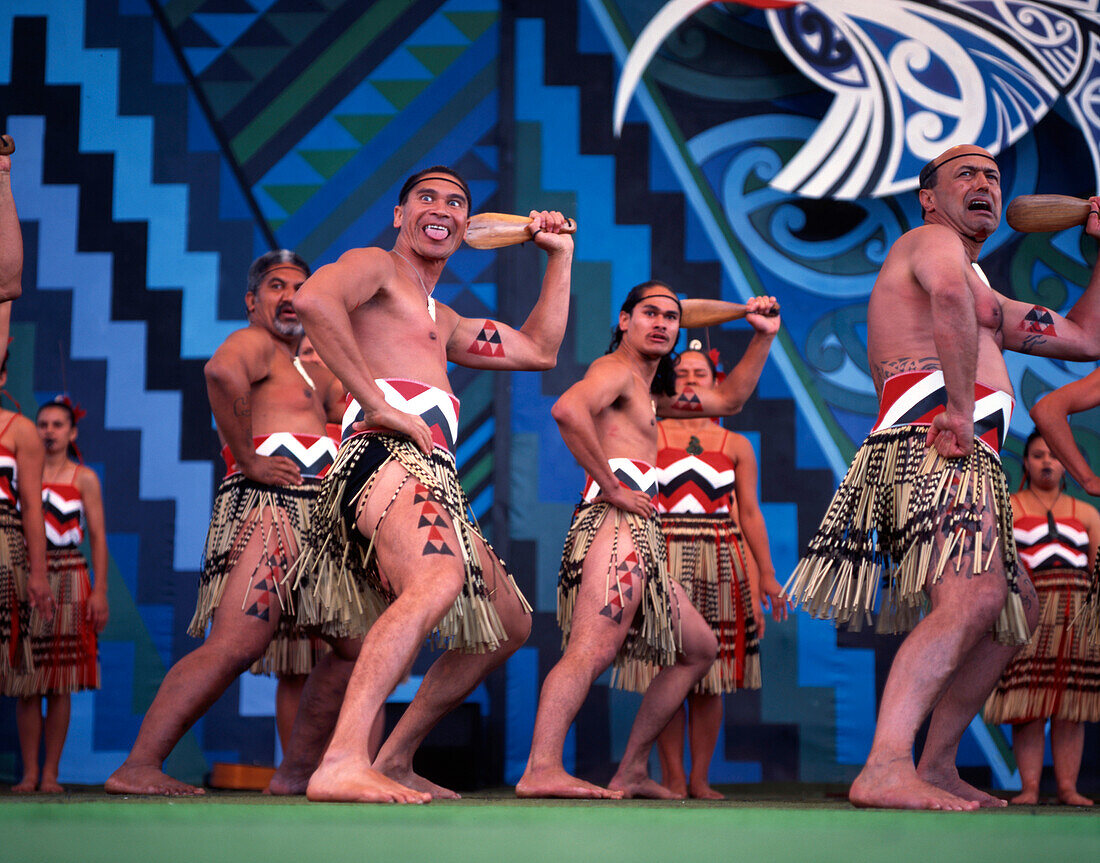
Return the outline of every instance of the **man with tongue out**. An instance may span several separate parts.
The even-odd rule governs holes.
[[[912,630],[897,653],[883,690],[876,730],[867,762],[851,787],[849,798],[857,806],[951,810],[1005,805],[1004,801],[963,782],[955,766],[956,751],[963,733],[1036,621],[1038,607],[1033,586],[1017,562],[1008,492],[999,458],[1014,404],[1011,382],[1002,353],[1005,349],[1060,359],[1094,360],[1100,357],[1100,272],[1095,267],[1085,292],[1064,316],[1052,310],[1010,299],[993,290],[976,262],[982,245],[999,225],[1002,201],[999,169],[992,155],[978,146],[951,147],[921,169],[919,193],[924,222],[895,241],[879,273],[868,304],[868,360],[880,403],[880,415],[838,490],[817,533],[786,587],[793,600],[805,602],[811,612],[857,629],[871,616],[880,579],[884,582],[877,629],[887,632]],[[931,710],[931,722],[919,764],[913,763],[915,733]],[[1094,197],[1085,232],[1100,239],[1099,198]]]
[[[393,216],[398,235],[393,249],[356,248],[316,271],[293,301],[317,353],[348,389],[340,454],[324,485],[307,547],[298,566],[299,621],[335,636],[365,637],[331,740],[305,791],[312,800],[415,803],[457,795],[412,772],[412,754],[429,730],[525,641],[531,627],[530,609],[505,567],[470,518],[454,463],[459,406],[447,377],[447,362],[480,369],[533,370],[553,368],[567,322],[573,241],[562,231],[568,221],[558,212],[530,212],[532,241],[548,255],[540,296],[520,329],[493,320],[464,318],[431,296],[449,258],[462,243],[471,205],[469,187],[452,169],[438,166],[413,174],[402,187]],[[378,710],[407,672],[425,638],[446,649],[426,673],[418,693],[372,763],[367,752],[367,732]]]

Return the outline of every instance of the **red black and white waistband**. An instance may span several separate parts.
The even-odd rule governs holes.
[[[657,497],[658,489],[658,475],[655,467],[646,462],[627,458],[613,458],[608,460],[609,466],[621,485],[629,489],[643,492],[651,498]],[[584,502],[588,503],[595,499],[600,493],[600,485],[590,477],[586,475],[586,483],[584,488],[583,497]]]
[[[253,437],[254,452],[262,456],[281,456],[291,459],[297,466],[303,478],[318,478],[323,477],[335,460],[337,453],[337,443],[331,436],[282,432]],[[226,477],[237,474],[241,471],[227,445],[221,451],[227,467]]]
[[[405,413],[418,416],[429,426],[434,446],[453,452],[457,441],[460,401],[452,394],[430,385],[408,379],[376,379],[375,384],[382,390],[387,404]],[[361,433],[387,431],[381,428],[369,429],[360,432],[353,429],[353,424],[363,419],[363,411],[357,400],[348,394],[342,422],[342,441]]]

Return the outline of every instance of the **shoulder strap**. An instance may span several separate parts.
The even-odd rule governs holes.
[[[7,423],[1,431],[0,429],[0,438],[6,433],[10,426],[20,414],[13,412],[11,417]]]
[[[665,431],[663,422],[657,422],[659,438],[659,449],[667,447],[667,437]]]

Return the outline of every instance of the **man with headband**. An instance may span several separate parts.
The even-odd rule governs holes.
[[[410,176],[401,190],[393,215],[398,234],[393,249],[356,248],[316,272],[293,301],[316,351],[349,390],[339,457],[324,485],[307,549],[299,563],[299,620],[334,636],[365,637],[331,740],[305,791],[311,800],[415,803],[457,795],[412,772],[412,755],[429,730],[525,641],[531,626],[529,608],[507,570],[470,519],[454,461],[459,406],[448,379],[447,362],[486,370],[552,369],[567,323],[573,241],[562,231],[568,221],[558,212],[531,212],[528,229],[536,245],[548,253],[540,297],[519,330],[493,320],[464,318],[431,296],[450,258],[462,243],[471,205],[469,187],[453,169],[437,166]],[[372,763],[367,751],[368,728],[428,637],[445,651],[426,673],[419,691]]]
[[[250,325],[231,334],[204,367],[211,407],[224,448],[226,474],[217,490],[205,549],[197,607],[189,632],[200,638],[212,620],[210,634],[199,647],[178,661],[167,673],[143,721],[138,737],[126,761],[108,778],[105,788],[110,793],[182,796],[203,792],[163,773],[162,764],[180,738],[241,673],[262,657],[266,667],[276,672],[305,673],[312,665],[310,640],[295,630],[284,574],[298,556],[323,476],[336,457],[336,443],[326,435],[326,418],[339,419],[343,410],[343,389],[333,375],[316,363],[306,369],[295,356],[302,329],[291,301],[310,273],[308,265],[293,251],[276,250],[255,259],[249,270],[245,300]],[[320,671],[345,681],[351,665],[329,656]]]
[[[1046,308],[1012,300],[993,290],[976,262],[983,243],[999,225],[1002,204],[999,166],[981,147],[966,145],[950,148],[921,170],[919,195],[924,224],[905,233],[891,248],[872,290],[868,308],[868,361],[880,402],[880,415],[840,486],[817,533],[787,585],[788,593],[815,614],[857,630],[871,615],[880,579],[884,579],[877,631],[911,631],[897,653],[884,687],[872,749],[848,796],[856,806],[955,810],[1006,804],[961,780],[954,761],[961,736],[1034,624],[1038,608],[1033,587],[1017,561],[1008,493],[998,454],[1007,433],[1014,401],[1003,349],[1074,361],[1100,358],[1100,270],[1094,269],[1087,289],[1065,316]],[[931,710],[931,724],[918,766],[913,763],[915,732]],[[1086,233],[1100,239],[1099,198],[1093,198]]]
[[[593,362],[583,378],[563,394],[552,410],[564,440],[588,477],[565,544],[559,578],[558,619],[563,631],[564,655],[547,676],[541,692],[528,764],[515,792],[522,797],[618,798],[625,797],[672,798],[675,794],[647,777],[649,751],[690,690],[712,665],[719,649],[713,630],[687,597],[681,585],[667,576],[665,544],[656,514],[658,430],[657,416],[690,418],[736,414],[754,390],[780,322],[774,297],[750,298],[747,319],[756,331],[743,358],[719,386],[676,394],[671,356],[678,336],[681,305],[675,293],[661,281],[648,281],[633,288],[624,302],[609,353]],[[594,680],[613,663],[620,674],[631,659],[659,666],[639,708],[619,767],[607,789],[572,776],[565,770],[562,758],[566,735]]]

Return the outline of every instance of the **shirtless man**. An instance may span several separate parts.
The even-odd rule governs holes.
[[[334,635],[366,636],[331,740],[305,791],[310,800],[417,803],[456,795],[413,773],[411,756],[428,731],[524,642],[531,627],[529,608],[505,568],[468,517],[453,458],[458,409],[447,375],[447,361],[478,369],[552,369],[566,327],[573,243],[560,212],[532,212],[529,226],[535,245],[549,253],[540,297],[520,330],[491,320],[464,318],[430,296],[450,257],[462,243],[471,203],[468,185],[452,169],[437,166],[410,176],[401,190],[393,217],[398,233],[394,249],[356,248],[316,271],[293,302],[319,355],[350,391],[339,458],[325,484],[317,510],[332,517],[316,520],[302,561],[299,620]],[[372,763],[367,750],[368,728],[385,700],[407,672],[421,645],[428,637],[447,649],[426,673],[419,691]]]
[[[885,685],[868,761],[851,787],[849,798],[857,806],[958,810],[1006,804],[962,781],[954,764],[960,738],[1036,620],[1035,591],[1016,559],[1007,490],[998,455],[1013,407],[1011,384],[1002,353],[1005,349],[1063,359],[1092,360],[1100,356],[1100,270],[1095,269],[1085,292],[1067,315],[1009,299],[991,289],[976,263],[982,244],[999,225],[1002,204],[999,169],[991,154],[969,144],[948,149],[922,169],[919,195],[925,223],[903,235],[892,247],[872,291],[868,309],[868,360],[880,401],[880,415],[838,491],[810,548],[786,587],[815,614],[857,627],[869,616],[883,567],[888,581],[879,620],[879,631],[912,630],[897,654]],[[917,729],[931,710],[931,725],[918,766],[912,752]],[[1099,199],[1094,197],[1086,233],[1100,238]],[[918,623],[922,593],[930,599],[931,611]]]
[[[555,404],[552,412],[566,444],[589,476],[583,503],[578,506],[563,555],[559,589],[558,616],[566,644],[562,658],[548,674],[542,688],[528,764],[515,790],[519,797],[677,797],[647,776],[649,750],[691,689],[715,661],[718,646],[715,634],[668,571],[653,498],[656,494],[657,417],[725,416],[739,412],[755,387],[781,320],[765,314],[775,308],[774,297],[750,298],[748,320],[756,331],[743,358],[719,386],[676,394],[670,357],[678,336],[681,302],[667,285],[652,280],[634,288],[623,305],[612,352],[593,362],[582,380],[570,387]],[[646,690],[617,771],[607,789],[576,778],[565,772],[562,756],[566,734],[595,679],[613,663],[620,669],[629,657],[663,666]]]
[[[336,457],[336,443],[326,435],[326,419],[341,415],[343,390],[333,375],[314,363],[307,372],[294,358],[302,328],[291,302],[310,272],[307,264],[293,252],[279,249],[259,257],[249,268],[246,297],[249,325],[229,335],[204,367],[208,393],[228,470],[217,492],[206,545],[196,613],[189,631],[200,638],[211,618],[214,624],[202,645],[178,661],[166,675],[144,719],[132,752],[104,784],[108,793],[180,796],[202,794],[204,790],[171,778],[162,771],[163,762],[178,741],[242,672],[263,655],[281,625],[294,619],[285,613],[289,597],[280,581],[299,553],[299,541],[307,528],[322,475]]]
[[[23,249],[20,224],[11,187],[12,156],[0,153],[0,363],[6,356],[10,329],[11,301],[21,296],[21,279],[23,260]],[[0,136],[0,146],[11,141],[10,136]]]

